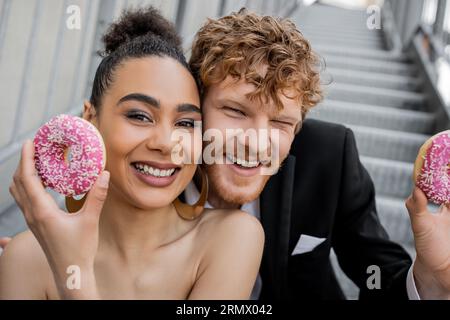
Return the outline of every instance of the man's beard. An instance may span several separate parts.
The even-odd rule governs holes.
[[[224,176],[220,174],[221,164],[216,164],[212,165],[206,165],[205,168],[208,176],[211,193],[212,192],[225,201],[232,204],[242,205],[257,199],[260,195],[270,177],[267,175],[260,175],[253,177],[246,178],[237,176],[233,176],[232,181],[228,181]],[[258,179],[258,182],[249,183],[249,179]],[[244,189],[248,186],[251,186],[251,188]],[[244,190],[248,192],[243,192]]]

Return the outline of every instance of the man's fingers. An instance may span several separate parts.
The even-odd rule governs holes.
[[[106,199],[109,183],[109,179],[110,175],[108,171],[103,171],[88,194],[86,200],[82,209],[85,212],[89,215],[96,216],[100,215],[103,205],[103,204]]]
[[[449,215],[450,218],[450,203],[445,203],[443,204],[442,204],[440,208],[440,212],[445,215]]]
[[[7,237],[1,237],[0,240],[0,247],[1,249],[5,249],[6,245],[11,241],[11,238]]]
[[[421,190],[420,188],[416,187],[415,187],[411,195],[407,200],[406,202],[406,206],[410,215],[411,219],[427,214],[427,205],[428,201],[425,195]]]

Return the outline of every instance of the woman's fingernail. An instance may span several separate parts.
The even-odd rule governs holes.
[[[107,187],[109,183],[109,177],[110,175],[108,171],[104,171],[101,175],[99,179],[99,185],[103,187]]]

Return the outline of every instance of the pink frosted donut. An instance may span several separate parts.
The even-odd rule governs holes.
[[[429,200],[439,205],[450,203],[450,129],[439,133],[427,140],[420,149],[414,167],[414,177],[416,184],[425,194]]]
[[[78,117],[67,115],[59,115],[54,117],[39,129],[34,139],[35,153],[35,165],[44,186],[49,187],[66,196],[80,195],[88,192],[105,166],[106,160],[106,154],[104,144],[100,134],[97,130],[94,125],[83,119]]]

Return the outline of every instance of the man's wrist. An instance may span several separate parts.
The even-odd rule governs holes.
[[[419,296],[424,300],[450,300],[450,292],[449,292],[443,288],[430,271],[425,268],[417,259],[413,266],[413,274],[414,280]]]

